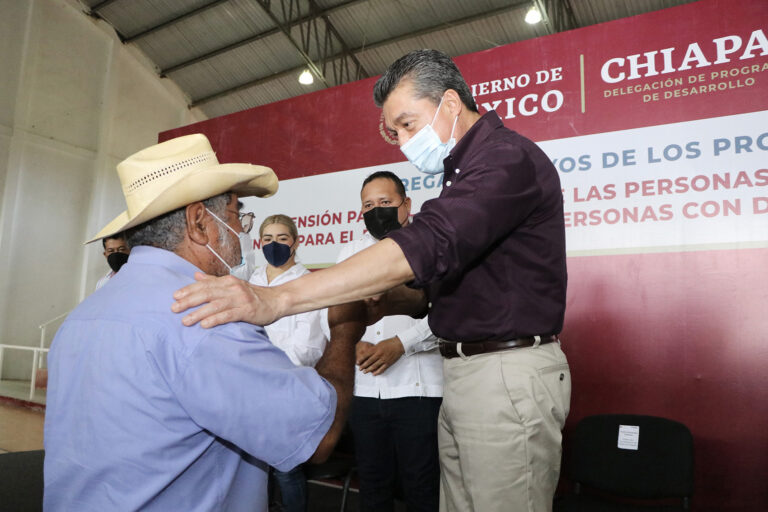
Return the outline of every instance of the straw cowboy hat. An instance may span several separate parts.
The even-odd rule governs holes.
[[[92,242],[120,232],[192,203],[204,200],[228,191],[236,193],[241,197],[253,196],[268,197],[277,192],[278,180],[272,169],[263,166],[236,163],[220,165],[207,138],[202,134],[193,134],[172,139],[145,149],[129,157],[116,166],[128,209],[114,219],[86,243]]]

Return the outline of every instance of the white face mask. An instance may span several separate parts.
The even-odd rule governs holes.
[[[448,155],[455,145],[456,141],[453,136],[458,118],[458,114],[455,118],[450,136],[447,142],[443,143],[433,128],[434,123],[440,110],[444,97],[442,97],[432,122],[421,129],[400,148],[410,162],[422,172],[429,174],[436,174],[444,172],[444,168],[443,161]]]
[[[231,266],[215,251],[207,243],[206,246],[229,270],[229,274],[241,279],[247,281],[253,272],[255,265],[255,258],[253,254],[253,243],[249,234],[244,232],[238,233],[216,215],[206,208],[206,211],[210,214],[238,237],[240,246],[241,258],[241,262],[235,266]]]

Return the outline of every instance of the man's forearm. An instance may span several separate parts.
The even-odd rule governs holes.
[[[382,316],[401,315],[407,315],[416,318],[423,318],[427,313],[427,302],[425,294],[423,290],[410,288],[404,285],[400,285],[388,291],[382,296],[380,301],[382,309]]]
[[[201,306],[185,315],[182,320],[184,325],[190,326],[200,322],[201,327],[208,328],[234,321],[244,321],[257,325],[267,325],[283,317],[376,296],[400,284],[413,280],[414,274],[400,247],[393,240],[385,239],[333,267],[306,275],[282,285],[274,287],[259,287],[230,276],[217,277],[195,273],[196,282],[174,292],[175,303],[171,306],[172,311],[179,313]]]
[[[339,304],[344,304],[378,295],[398,285],[412,280],[414,275],[400,247],[393,241],[386,239],[327,269],[312,273],[280,286],[272,288],[278,295],[279,316],[285,316]]]

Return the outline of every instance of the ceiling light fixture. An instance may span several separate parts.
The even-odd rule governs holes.
[[[310,71],[305,69],[300,75],[298,79],[299,83],[303,84],[304,85],[308,85],[313,84],[314,80],[313,76]]]
[[[533,6],[527,12],[525,16],[525,22],[529,24],[534,24],[539,23],[542,19],[541,14],[537,7]]]

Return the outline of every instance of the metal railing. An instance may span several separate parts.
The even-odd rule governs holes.
[[[39,325],[38,327],[41,331],[40,341],[39,348],[45,348],[45,338],[47,327],[51,324],[63,318],[68,315],[72,311],[67,311]]]
[[[44,356],[50,349],[45,347],[46,332],[49,325],[61,319],[70,313],[68,311],[37,326],[41,331],[39,346],[33,347],[20,345],[0,344],[0,381],[2,378],[4,350],[8,349],[13,350],[32,351],[33,353],[30,382],[29,400],[33,401],[37,378],[37,371],[43,368]]]
[[[4,351],[7,349],[31,351],[33,352],[32,368],[31,372],[29,398],[30,402],[34,398],[34,394],[37,377],[37,370],[42,368],[42,359],[41,354],[50,352],[48,348],[33,347],[4,344],[0,344],[0,379],[2,376],[2,366]]]

